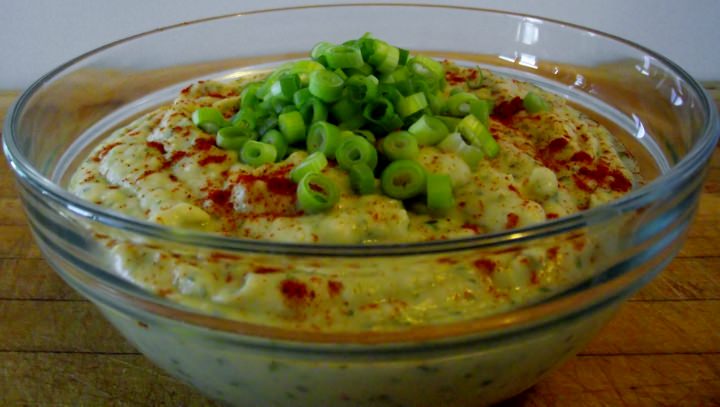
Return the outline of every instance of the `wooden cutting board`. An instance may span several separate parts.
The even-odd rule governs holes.
[[[720,149],[716,149],[701,199],[699,211],[690,230],[687,243],[668,269],[624,305],[616,317],[587,348],[530,390],[502,404],[509,406],[720,406]],[[93,306],[70,289],[46,264],[33,242],[12,181],[13,175],[2,157],[0,165],[0,406],[210,406],[215,404],[153,366],[106,323]],[[0,121],[17,92],[0,92]],[[717,101],[720,97],[719,82],[705,84]]]

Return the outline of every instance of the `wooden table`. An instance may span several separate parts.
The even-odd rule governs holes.
[[[684,248],[667,270],[624,305],[618,315],[586,349],[530,390],[503,404],[514,406],[720,406],[720,149],[716,149],[697,215]],[[93,306],[70,289],[46,264],[33,242],[13,184],[11,170],[0,162],[0,406],[117,405],[130,406],[202,406],[214,404],[152,365],[107,324]],[[0,93],[0,120],[16,93]],[[714,82],[714,97],[719,98],[718,84]]]

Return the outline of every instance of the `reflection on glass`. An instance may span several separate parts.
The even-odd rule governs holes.
[[[520,54],[520,59],[519,64],[528,67],[535,69],[537,69],[536,62],[536,56],[534,55],[529,54],[525,53]]]
[[[516,40],[524,44],[528,45],[532,45],[538,42],[539,36],[539,31],[538,22],[530,19],[526,19],[518,26],[518,30],[516,36]]]

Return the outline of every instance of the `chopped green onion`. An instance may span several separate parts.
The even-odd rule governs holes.
[[[481,87],[484,79],[482,72],[479,68],[476,68],[475,71],[476,73],[474,78],[471,78],[465,81],[469,89],[477,89]]]
[[[414,136],[420,146],[434,145],[443,140],[448,135],[449,131],[447,127],[443,122],[443,121],[435,117],[427,115],[424,115],[408,128],[408,132]]]
[[[295,92],[299,90],[301,85],[299,76],[296,74],[286,73],[278,78],[278,80],[271,86],[269,94],[271,98],[278,98],[283,101],[291,101]]]
[[[457,129],[464,138],[471,145],[482,148],[483,140],[488,137],[492,137],[487,129],[478,118],[473,115],[467,115],[457,124]]]
[[[388,158],[393,161],[400,160],[410,160],[416,158],[419,154],[419,149],[417,140],[413,135],[406,131],[396,131],[389,134],[382,140],[382,149],[385,155]]]
[[[334,118],[340,123],[348,121],[354,118],[362,113],[360,105],[354,103],[349,99],[344,98],[340,100],[334,104],[330,107],[330,111]]]
[[[399,52],[399,57],[398,64],[401,65],[406,65],[407,62],[409,57],[409,50],[400,48],[398,48]]]
[[[299,164],[291,170],[290,177],[293,182],[299,182],[303,177],[309,173],[319,173],[327,166],[328,162],[324,153],[318,151],[309,155]]]
[[[294,111],[292,112],[283,113],[278,116],[279,129],[290,145],[305,139],[306,126],[303,118],[300,112]]]
[[[280,114],[285,113],[293,112],[298,110],[295,106],[291,105],[284,105],[280,111]]]
[[[460,118],[449,116],[445,116],[441,115],[439,116],[435,116],[435,117],[443,122],[450,132],[454,131],[461,120]]]
[[[387,99],[391,101],[396,106],[403,97],[403,94],[394,86],[386,84],[381,84],[378,89],[379,91],[379,96]]]
[[[326,52],[333,47],[335,47],[335,44],[323,41],[318,43],[312,48],[311,53],[311,58],[316,61],[324,65],[328,64],[327,63],[325,55]]]
[[[368,63],[364,63],[361,67],[357,68],[350,68],[344,69],[344,73],[345,71],[348,76],[358,75],[367,76],[373,74],[374,70],[374,68],[370,65]]]
[[[313,97],[308,88],[303,88],[296,91],[293,95],[293,103],[298,109],[303,105],[311,98]]]
[[[256,139],[257,135],[253,130],[243,127],[229,126],[221,129],[217,132],[216,139],[216,144],[221,148],[227,150],[233,150],[240,151],[245,143],[248,141]]]
[[[339,68],[332,71],[336,74],[344,81],[345,81],[348,79],[348,75],[341,69]]]
[[[339,200],[340,194],[338,187],[333,182],[330,178],[318,173],[306,173],[298,183],[297,194],[298,205],[301,210],[310,213],[315,213],[332,208]]]
[[[361,51],[364,60],[368,60],[374,52],[375,48],[375,44],[377,40],[370,35],[370,33],[366,33],[360,38],[354,41],[354,45],[358,47]]]
[[[444,80],[445,70],[441,63],[428,57],[418,55],[408,60],[407,65],[411,72],[412,72],[418,76],[433,81],[440,81]]]
[[[424,168],[417,162],[410,160],[398,160],[391,163],[384,169],[381,175],[381,186],[384,193],[390,197],[398,199],[406,199],[411,198],[424,192],[426,188],[426,174]]]
[[[482,148],[484,152],[488,157],[493,158],[499,153],[499,146],[487,128],[473,115],[468,115],[461,120],[457,127],[457,129],[465,139],[469,141],[470,144],[476,147]]]
[[[308,132],[306,143],[308,152],[313,153],[320,150],[326,157],[333,158],[335,157],[335,152],[342,141],[338,127],[325,121],[320,121],[313,123]]]
[[[277,156],[277,151],[274,145],[256,141],[254,140],[249,140],[242,147],[240,155],[243,162],[254,167],[257,167],[261,165],[274,162]]]
[[[277,127],[278,123],[278,119],[276,114],[270,112],[256,119],[255,129],[259,134],[263,135],[273,128]]]
[[[303,75],[306,75],[313,71],[325,69],[323,65],[315,61],[309,60],[300,60],[293,63],[291,68],[289,70],[290,73],[294,73],[299,75],[302,83],[302,79]],[[305,82],[304,86],[308,85]]]
[[[409,81],[410,77],[410,71],[405,67],[400,67],[393,71],[383,75],[380,77],[380,81],[385,84],[391,84],[396,85],[401,82]]]
[[[436,115],[444,114],[447,109],[447,101],[448,99],[446,95],[440,91],[436,91],[427,95],[428,101],[429,106],[432,113]]]
[[[470,113],[470,106],[471,102],[479,100],[477,96],[473,94],[466,92],[461,92],[450,96],[448,99],[447,104],[448,113],[453,116],[460,117],[465,116]]]
[[[500,150],[499,144],[497,142],[491,135],[489,138],[483,140],[483,150],[488,157],[493,158],[497,156]]]
[[[352,166],[348,170],[348,172],[352,189],[357,193],[361,195],[371,194],[375,192],[375,180],[373,171],[367,164],[357,164]]]
[[[469,101],[470,113],[479,119],[483,124],[486,128],[489,127],[490,105],[489,101],[484,100],[481,99],[477,100]]]
[[[343,79],[337,74],[331,71],[323,70],[318,70],[310,73],[308,88],[312,94],[327,103],[330,103],[339,100],[342,94],[344,83]]]
[[[460,133],[453,132],[436,146],[443,152],[455,154],[465,161],[472,170],[476,168],[479,161],[484,157],[483,150],[480,148],[468,145]]]
[[[364,63],[360,49],[345,45],[337,45],[325,50],[323,54],[329,68],[333,69],[342,68],[360,68]]]
[[[374,47],[372,55],[369,55],[368,62],[375,67],[378,72],[385,73],[391,72],[397,67],[399,60],[399,51],[397,48],[379,40],[374,40],[373,45]]]
[[[549,110],[547,103],[541,96],[531,91],[528,92],[523,100],[523,105],[528,113],[533,114]]]
[[[270,109],[274,112],[279,115],[279,114],[283,113],[287,106],[292,106],[285,100],[281,98],[269,98],[261,104],[261,107],[264,106],[264,103],[269,102]]]
[[[262,135],[260,140],[264,143],[270,144],[274,146],[276,150],[276,160],[282,160],[285,156],[288,150],[288,144],[285,138],[280,131],[275,129],[271,129]]]
[[[352,133],[356,135],[364,138],[370,143],[375,146],[376,139],[375,135],[370,131],[369,130],[357,129],[359,130],[354,130]]]
[[[374,99],[377,95],[378,91],[378,79],[372,75],[365,76],[359,75],[353,75],[346,81],[345,86],[348,97],[353,103],[364,103]]]
[[[251,129],[255,129],[256,125],[257,117],[257,113],[249,108],[241,108],[238,112],[233,115],[230,121],[233,126],[241,127],[245,127]]]
[[[357,130],[361,128],[365,125],[367,121],[361,114],[357,114],[357,115],[350,118],[340,123],[338,127],[343,130]]]
[[[221,112],[218,109],[209,107],[200,107],[192,113],[192,121],[197,127],[208,133],[215,134],[220,129],[227,126],[228,124]]]
[[[300,105],[299,111],[303,118],[304,122],[308,125],[319,121],[323,121],[327,120],[328,114],[328,110],[326,106],[320,99],[314,97],[310,97],[301,107]]]
[[[426,199],[428,208],[432,212],[440,213],[441,214],[454,207],[455,203],[452,188],[452,184],[450,176],[446,174],[433,174],[427,174]]]
[[[338,147],[335,153],[336,159],[341,168],[347,170],[354,165],[359,164],[367,164],[372,170],[376,167],[378,159],[377,151],[373,145],[364,138],[360,136],[353,136],[343,140]]]
[[[404,118],[422,110],[428,106],[427,100],[424,93],[419,92],[414,94],[404,97],[398,101],[396,105],[397,111],[400,116]]]
[[[393,104],[388,100],[384,98],[379,98],[366,104],[363,113],[364,117],[374,123],[382,124],[390,120],[395,114]]]
[[[256,108],[260,101],[259,100],[256,94],[257,90],[261,87],[259,83],[250,83],[242,90],[241,95],[240,104],[240,108]]]

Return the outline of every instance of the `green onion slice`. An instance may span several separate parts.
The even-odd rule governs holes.
[[[309,173],[319,173],[327,166],[328,162],[324,153],[318,151],[309,155],[289,173],[292,181],[298,183],[303,177]]]
[[[398,101],[396,106],[398,114],[403,118],[407,117],[411,115],[424,109],[428,104],[425,94],[420,92],[404,97]]]
[[[270,130],[276,128],[278,124],[278,119],[276,114],[268,112],[261,116],[256,119],[255,129],[258,133],[262,135],[266,134]]]
[[[487,129],[489,126],[490,107],[490,103],[486,100],[478,99],[480,100],[474,100],[469,102],[469,112],[480,120]]]
[[[479,162],[484,157],[483,150],[480,148],[468,145],[460,133],[453,132],[436,146],[442,151],[455,154],[465,161],[472,170],[474,170]]]
[[[478,147],[482,147],[482,140],[489,135],[488,131],[479,119],[473,115],[467,115],[457,124],[457,129],[469,144]]]
[[[482,124],[478,118],[473,115],[468,115],[461,120],[457,127],[457,129],[470,144],[483,150],[488,157],[493,158],[499,153],[499,146],[487,128]]]
[[[209,107],[202,107],[195,110],[192,114],[192,121],[197,127],[208,133],[213,134],[217,133],[218,130],[229,125],[222,114],[218,109]]]
[[[351,46],[343,45],[337,45],[324,50],[323,54],[329,68],[333,69],[358,68],[362,67],[364,63],[360,49]]]
[[[393,104],[388,99],[380,97],[366,104],[363,112],[363,116],[372,122],[381,125],[391,120],[395,114],[395,110]]]
[[[242,147],[240,155],[243,162],[254,167],[257,167],[261,165],[274,162],[277,156],[277,151],[274,145],[256,141],[254,140],[249,140]]]
[[[288,149],[288,144],[285,138],[279,130],[272,129],[263,134],[260,140],[264,143],[270,144],[274,146],[276,150],[276,161],[282,160],[287,153]]]
[[[257,134],[255,131],[242,127],[231,126],[229,127],[225,127],[219,130],[216,135],[216,144],[221,148],[227,150],[233,150],[240,151],[246,142],[257,138]]]
[[[260,83],[250,83],[242,90],[241,95],[240,104],[240,108],[256,108],[260,101],[259,100],[256,94],[257,91],[260,87]]]
[[[367,164],[357,164],[352,166],[351,166],[348,172],[352,189],[358,194],[363,195],[371,194],[375,192],[375,180],[373,171]]]
[[[255,111],[250,108],[245,107],[238,110],[238,112],[233,115],[230,121],[233,126],[241,127],[245,127],[251,129],[255,129],[258,115]]]
[[[477,96],[471,93],[465,92],[460,92],[449,96],[447,103],[447,107],[448,113],[452,116],[461,117],[465,116],[470,113],[471,107],[471,102],[480,100]]]
[[[335,102],[341,98],[344,84],[343,79],[337,74],[331,71],[323,70],[318,70],[310,73],[309,81],[309,85],[308,87],[312,95],[327,103]]]
[[[286,73],[278,78],[278,80],[271,86],[269,94],[273,98],[278,98],[283,101],[289,101],[293,99],[294,93],[300,89],[301,85],[299,75],[292,73]]]
[[[406,131],[396,131],[389,134],[384,138],[383,138],[381,143],[384,154],[392,161],[403,160],[411,160],[415,158],[419,155],[419,149],[417,140],[412,134]]]
[[[308,132],[306,143],[308,152],[313,153],[317,151],[322,152],[327,158],[335,158],[335,153],[342,140],[338,127],[325,121],[319,121],[312,124]]]
[[[369,101],[375,99],[378,93],[378,79],[372,75],[365,76],[361,75],[353,75],[346,81],[345,86],[348,98],[355,103],[364,103]]]
[[[452,189],[452,184],[450,176],[447,174],[434,174],[427,174],[426,199],[427,205],[431,212],[441,214],[446,212],[455,206],[455,202]]]
[[[330,111],[332,115],[337,121],[338,123],[342,123],[350,120],[354,118],[362,113],[361,106],[353,102],[349,99],[344,98],[335,103],[330,107]]]
[[[360,136],[354,135],[354,136],[346,138],[341,142],[336,151],[335,154],[336,159],[341,168],[347,170],[357,164],[367,164],[372,170],[376,167],[378,160],[377,151],[373,145],[364,138]]]
[[[420,77],[433,81],[439,81],[444,80],[445,70],[441,63],[428,57],[418,55],[408,60],[407,65],[411,72]]]
[[[308,125],[319,121],[323,121],[327,120],[328,115],[328,111],[327,106],[319,99],[314,97],[310,97],[302,106],[299,107],[299,111],[303,118],[304,122]]]
[[[441,119],[425,114],[408,128],[408,132],[414,136],[420,146],[434,145],[446,138],[449,132],[449,130]]]
[[[546,101],[539,95],[531,91],[528,92],[523,100],[523,105],[528,113],[533,114],[549,110],[549,107]]]
[[[410,160],[398,160],[391,163],[384,169],[381,175],[381,186],[384,193],[388,196],[397,199],[407,199],[418,195],[424,192],[426,188],[426,176],[425,169],[417,162]]]
[[[373,45],[373,52],[368,58],[368,63],[374,66],[379,73],[388,73],[393,71],[398,65],[400,53],[397,48],[383,41],[375,39],[372,43]]]
[[[300,209],[308,213],[315,213],[327,210],[333,207],[339,199],[340,195],[339,189],[335,183],[329,178],[321,174],[315,172],[311,172],[304,175],[298,184],[297,191],[297,195],[298,205]]]
[[[441,116],[434,116],[438,119],[443,122],[450,132],[454,132],[458,124],[460,123],[461,119],[456,117],[440,115]]]
[[[304,120],[300,112],[293,111],[291,112],[283,113],[278,116],[278,124],[281,132],[290,145],[300,141],[304,140],[306,135],[306,128]]]
[[[311,58],[314,60],[319,62],[324,65],[327,64],[326,58],[325,57],[325,53],[336,45],[329,42],[322,41],[318,43],[312,48],[311,53]]]
[[[313,97],[308,88],[305,87],[300,89],[293,94],[293,104],[298,108],[299,108],[306,103],[309,99]]]

